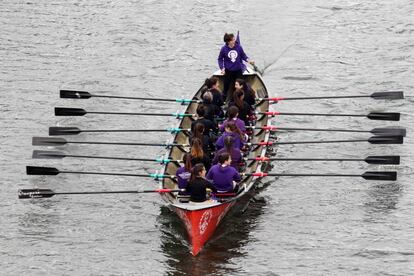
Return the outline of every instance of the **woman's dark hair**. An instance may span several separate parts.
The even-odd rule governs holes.
[[[204,152],[202,147],[202,143],[200,139],[199,138],[195,138],[192,140],[191,155],[192,157],[197,158],[203,158],[204,156]]]
[[[196,110],[197,115],[200,117],[204,117],[205,115],[205,109],[204,105],[200,104],[199,104]]]
[[[205,86],[209,89],[210,89],[220,80],[216,77],[209,77],[211,78],[207,78],[205,81]]]
[[[243,109],[244,103],[243,96],[244,98],[244,92],[242,90],[238,89],[239,90],[234,91],[234,101],[235,105],[239,108],[239,110]],[[243,119],[245,119],[244,117]]]
[[[191,154],[189,153],[185,153],[183,157],[184,166],[186,171],[189,172],[192,168],[191,158]]]
[[[233,132],[237,133],[240,137],[241,140],[244,140],[244,136],[240,130],[237,126],[233,121],[231,121],[226,124],[225,129],[227,128],[232,132]]]
[[[204,93],[203,98],[203,102],[208,104],[212,103],[213,99],[213,96],[211,92],[209,91],[208,91]]]
[[[194,128],[194,133],[193,137],[196,138],[200,139],[202,141],[205,128],[204,124],[198,123],[197,122]]]
[[[231,136],[226,136],[224,140],[224,147],[227,153],[231,154],[234,144],[234,138]]]
[[[196,178],[196,177],[200,176],[201,172],[206,169],[202,163],[197,163],[191,170],[190,182],[195,180]]]
[[[218,162],[221,164],[224,164],[225,161],[229,160],[230,156],[230,154],[226,152],[225,153],[221,153],[218,158]]]
[[[246,83],[244,79],[239,78],[234,81],[237,82],[238,82],[241,87],[242,85],[243,89],[245,89]]]
[[[234,38],[234,34],[230,33],[231,34],[225,33],[223,39],[223,41],[227,44]]]
[[[231,106],[230,108],[229,106],[227,113],[228,111],[228,118],[231,119],[235,118],[239,112],[239,108],[236,106]]]
[[[235,80],[237,81],[234,82],[238,82],[241,87],[242,85],[242,91],[243,89],[244,93],[250,93],[255,99],[256,95],[256,92],[248,85],[244,79],[239,79],[241,78]]]

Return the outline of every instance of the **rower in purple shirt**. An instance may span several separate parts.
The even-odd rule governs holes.
[[[237,78],[243,78],[243,73],[246,69],[246,65],[242,62],[245,61],[251,64],[254,64],[254,61],[249,58],[244,51],[240,43],[239,33],[238,31],[236,39],[233,33],[227,34],[226,32],[223,39],[225,43],[222,47],[219,54],[218,59],[218,65],[221,71],[224,76],[224,88],[223,92],[225,99],[226,99],[229,88],[234,86],[234,83]]]
[[[214,186],[217,190],[218,193],[224,193],[233,191],[235,187],[237,182],[241,181],[241,177],[235,168],[230,165],[231,161],[230,153],[224,153],[219,156],[219,164],[212,166],[208,173],[206,177],[208,180],[212,180]]]
[[[229,121],[231,122],[228,122],[225,128],[225,132],[220,136],[216,142],[216,149],[219,150],[223,148],[224,146],[224,139],[228,136],[229,136],[233,137],[234,141],[234,147],[240,149],[242,149],[244,145],[245,141],[244,140],[244,135],[235,124],[233,121]]]

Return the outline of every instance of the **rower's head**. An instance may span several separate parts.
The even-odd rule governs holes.
[[[204,166],[202,163],[197,163],[191,170],[191,174],[190,181],[194,181],[197,177],[205,177],[206,171],[205,167]]]
[[[208,89],[218,89],[218,83],[219,79],[218,78],[213,76],[214,77],[207,78],[205,81],[205,85],[207,88]]]
[[[234,35],[235,34],[229,33],[231,34],[225,33],[223,39],[227,46],[231,48],[233,48],[234,47],[236,43],[236,39]]]
[[[194,137],[201,139],[204,133],[205,129],[205,128],[204,124],[200,123],[196,123],[195,127],[194,128]]]
[[[222,165],[230,165],[231,163],[231,155],[229,153],[225,152],[226,153],[221,153],[218,158],[219,163]]]
[[[228,108],[228,117],[229,119],[233,119],[237,117],[239,113],[239,108],[236,106],[232,106]]]
[[[226,124],[225,129],[225,131],[228,132],[236,132],[238,128],[236,124],[232,121],[230,121]]]
[[[235,89],[244,89],[245,83],[246,82],[242,79],[239,78],[235,80]]]
[[[199,104],[196,110],[197,115],[200,119],[200,117],[204,117],[205,115],[205,109],[204,105],[200,104],[200,106]]]
[[[212,103],[213,99],[213,96],[211,92],[209,91],[208,91],[204,93],[203,98],[203,102],[208,104]]]

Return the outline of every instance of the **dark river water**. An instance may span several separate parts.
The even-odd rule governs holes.
[[[414,2],[407,0],[381,1],[304,1],[151,1],[147,0],[103,1],[30,1],[5,0],[0,2],[0,56],[1,113],[0,158],[1,172],[0,215],[0,275],[386,275],[414,275],[414,226],[413,143],[414,35]],[[305,112],[367,114],[372,111],[401,112],[401,122],[386,122],[357,118],[280,116],[273,124],[285,127],[371,129],[375,127],[405,126],[408,134],[403,145],[374,145],[367,143],[301,145],[282,145],[278,150],[279,157],[330,157],[363,158],[369,155],[401,155],[402,164],[398,166],[370,165],[363,162],[275,162],[272,171],[289,173],[344,173],[359,174],[369,170],[396,170],[399,174],[398,182],[370,181],[359,178],[265,178],[261,190],[244,213],[228,218],[198,257],[191,257],[181,223],[156,194],[135,195],[59,196],[44,200],[17,200],[17,189],[38,187],[64,191],[115,190],[158,187],[153,180],[121,177],[62,174],[55,176],[26,176],[25,165],[50,166],[68,170],[131,172],[135,173],[154,172],[161,167],[153,163],[65,158],[61,160],[31,160],[32,149],[31,140],[32,136],[47,136],[48,126],[77,126],[82,129],[113,128],[163,128],[177,126],[174,118],[110,116],[54,117],[53,110],[55,106],[126,112],[175,112],[184,108],[176,104],[103,99],[75,100],[59,99],[58,89],[76,89],[111,95],[156,97],[191,97],[207,77],[217,70],[216,60],[224,32],[241,32],[241,40],[246,52],[264,72],[264,80],[271,96],[312,96],[369,94],[377,91],[404,90],[406,100],[386,101],[367,98],[339,100],[285,101],[273,106],[275,110],[286,112]],[[162,156],[166,149],[120,146],[69,145],[61,149],[73,154],[94,154],[152,158]],[[172,137],[168,133],[144,134],[85,134],[66,138],[72,140],[165,142]],[[371,133],[301,132],[279,132],[280,141],[369,138]]]

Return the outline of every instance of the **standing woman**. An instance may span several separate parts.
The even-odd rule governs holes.
[[[200,163],[195,165],[192,169],[190,180],[186,188],[186,192],[190,194],[190,201],[193,202],[203,202],[207,200],[207,188],[211,189],[213,192],[217,192],[216,188],[208,181],[205,178],[206,170],[203,164]]]
[[[234,83],[237,78],[242,78],[242,75],[246,68],[245,64],[243,64],[243,60],[251,64],[254,64],[254,61],[248,58],[239,42],[239,33],[236,40],[234,34],[230,33],[231,34],[225,33],[223,40],[224,40],[225,44],[221,49],[218,58],[218,65],[221,71],[224,76],[224,91],[223,89],[224,99],[228,98],[227,97],[229,88],[234,86]]]

